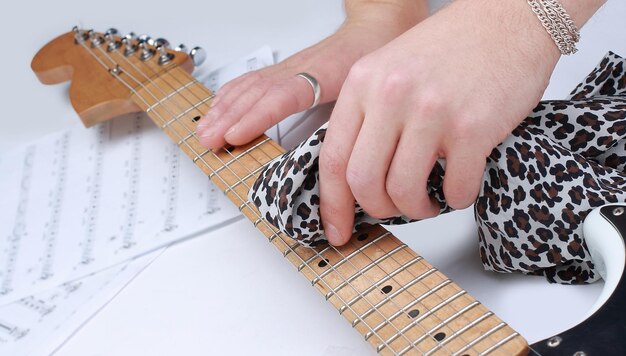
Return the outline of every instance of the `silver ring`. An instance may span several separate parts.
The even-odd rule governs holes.
[[[309,108],[310,109],[315,107],[319,104],[321,96],[321,90],[318,82],[314,77],[307,73],[303,72],[301,72],[296,75],[306,80],[311,86],[313,90],[314,96],[314,100],[312,104]]]

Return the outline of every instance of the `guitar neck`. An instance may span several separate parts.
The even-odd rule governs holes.
[[[202,114],[209,110],[213,94],[181,68],[172,68],[134,91],[133,100],[212,181],[294,266],[298,269],[378,352],[385,354],[480,354],[492,352],[509,355],[525,353],[527,345],[524,339],[484,306],[381,226],[371,226],[358,231],[348,244],[340,247],[322,246],[315,249],[304,247],[284,235],[264,220],[254,205],[248,199],[248,192],[262,169],[285,151],[275,142],[264,135],[246,146],[210,151],[201,146],[195,134],[196,124]]]

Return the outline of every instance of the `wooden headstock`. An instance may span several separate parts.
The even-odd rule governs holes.
[[[125,36],[124,38],[110,33],[104,34],[90,31],[76,29],[58,37],[47,44],[37,53],[31,63],[31,68],[43,84],[55,84],[71,80],[70,101],[86,127],[90,126],[125,113],[142,111],[131,99],[134,89],[146,82],[175,67],[180,67],[189,73],[194,69],[190,56],[183,52],[167,49],[158,43],[151,44],[146,41]]]

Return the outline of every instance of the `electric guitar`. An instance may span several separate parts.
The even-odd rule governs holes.
[[[32,60],[32,69],[43,84],[53,84],[71,80],[70,101],[86,127],[126,113],[142,111],[191,159],[258,229],[380,354],[522,355],[526,354],[561,355],[626,354],[626,300],[625,267],[626,205],[610,205],[595,210],[588,216],[584,226],[586,242],[605,280],[603,293],[586,320],[570,330],[532,345],[483,305],[381,226],[370,226],[357,231],[349,243],[342,247],[326,246],[309,249],[286,237],[265,221],[248,197],[248,192],[261,170],[285,150],[265,135],[244,146],[210,151],[201,146],[195,135],[196,123],[210,107],[214,94],[190,75],[194,65],[203,61],[203,52],[197,47],[188,54],[181,48],[169,49],[167,41],[129,35],[121,37],[113,30],[102,33],[76,28],[45,45]]]

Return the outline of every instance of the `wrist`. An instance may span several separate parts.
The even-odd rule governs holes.
[[[385,26],[387,29],[400,34],[411,28],[428,16],[428,5],[426,0],[345,0],[346,21],[344,26]]]

